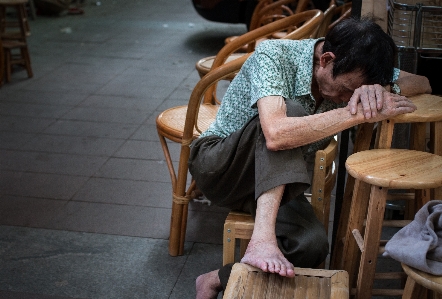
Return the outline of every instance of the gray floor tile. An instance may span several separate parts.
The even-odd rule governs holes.
[[[54,220],[58,214],[63,212],[66,207],[67,201],[58,199],[56,200],[32,197],[10,196],[0,196],[0,225],[6,225],[23,227],[46,228],[51,228],[54,224]]]
[[[86,98],[86,95],[82,95],[75,93],[71,93],[52,91],[44,90],[46,91],[39,91],[37,94],[35,91],[23,90],[13,90],[9,89],[2,92],[2,99],[16,103],[24,103],[46,105],[76,106],[78,104]]]
[[[170,208],[172,201],[172,190],[171,183],[125,180],[117,179],[91,178],[75,195],[73,199],[77,201],[83,201],[99,203],[116,204],[120,205],[141,206],[149,207]]]
[[[200,274],[219,269],[222,265],[222,245],[218,245],[199,243],[195,243],[191,250],[191,253],[181,273],[169,299],[192,298],[196,297],[195,284],[195,280]],[[222,299],[222,294],[219,294],[218,298]]]
[[[156,161],[133,159],[115,158],[111,158],[100,169],[94,176],[99,177],[121,179],[137,180],[157,182],[170,182],[170,178],[165,161]]]
[[[143,122],[150,115],[145,111],[135,110],[115,108],[98,108],[80,107],[76,107],[69,112],[63,116],[63,119],[70,120],[76,120],[97,122],[112,123],[135,124],[142,124]]]
[[[0,118],[0,130],[4,131],[25,132],[40,132],[47,128],[50,125],[56,121],[56,119],[48,118],[35,118],[18,116],[14,116],[2,115]]]
[[[46,118],[44,117],[54,118],[58,118],[62,116],[68,112],[72,108],[68,106],[41,105],[15,102],[2,102],[0,105],[0,110],[2,114],[24,116],[39,117]]]
[[[0,272],[0,288],[7,288],[11,291],[16,291],[77,298],[117,299],[126,298],[167,298],[176,282],[187,257],[170,258],[162,248],[167,247],[166,241],[161,240],[80,233],[8,227],[3,226],[0,235],[0,241],[4,249],[1,257],[2,265]],[[18,268],[27,269],[24,271],[14,271]],[[162,281],[156,278],[163,277]]]
[[[65,207],[65,209],[58,214],[49,228],[61,230],[90,232],[126,236],[135,236],[149,238],[162,239],[166,240],[169,235],[170,209],[150,207],[122,205],[116,204],[92,203],[84,202],[70,201]]]
[[[157,131],[156,125],[141,125],[130,138],[130,139],[135,140],[141,140],[158,141],[159,139]]]
[[[0,298],[5,299],[72,299],[72,296],[71,298],[67,297],[42,295],[40,294],[35,294],[19,292],[3,291],[0,290]],[[79,299],[87,299],[85,298],[76,298]]]
[[[132,140],[128,140],[123,144],[113,156],[123,158],[145,159],[152,160],[164,160],[164,155],[160,145],[158,141],[146,141]],[[172,154],[179,155],[179,152],[171,153]]]
[[[159,106],[162,101],[161,99],[147,98],[130,98],[126,96],[113,96],[93,95],[88,97],[85,101],[81,103],[80,107],[101,108],[115,108],[133,110],[140,110],[153,111]]]
[[[4,131],[0,131],[0,148],[3,149],[21,149],[25,143],[26,143],[36,135],[35,133],[24,133],[20,132]]]
[[[11,195],[37,197],[68,200],[84,185],[89,178],[85,176],[74,176],[58,174],[39,173],[31,172],[26,172],[8,171],[2,170],[0,173],[1,178],[0,185],[0,194],[7,194]]]
[[[65,120],[58,120],[49,126],[43,133],[47,134],[58,135],[78,136],[89,137],[99,137],[108,138],[125,139],[129,138],[134,132],[138,130],[139,126],[140,125],[132,124],[104,123],[87,121]]]
[[[23,146],[23,150],[30,150],[53,153],[63,153],[84,155],[97,156],[111,156],[125,141],[121,139],[117,139],[101,138],[93,136],[86,136],[82,137],[39,134],[30,140]]]
[[[0,152],[2,155],[0,162],[0,169],[7,170],[14,170],[45,173],[90,176],[94,174],[106,161],[107,157],[91,156],[85,156],[70,154],[65,154],[24,151],[11,151],[1,150]]]

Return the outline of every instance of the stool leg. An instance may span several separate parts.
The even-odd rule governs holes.
[[[420,285],[414,280],[410,277],[408,277],[406,283],[403,294],[402,299],[417,299],[422,298],[422,297],[425,293],[425,288]]]
[[[330,263],[330,269],[343,269],[343,258],[342,254],[343,250],[345,234],[346,234],[348,221],[350,212],[350,207],[355,183],[355,179],[349,175],[346,182],[344,195],[343,197],[338,226],[335,238],[332,245],[333,245],[332,255]],[[373,135],[374,123],[366,123],[358,125],[355,144],[353,149],[353,153],[356,153],[360,151],[369,150],[371,141]]]
[[[5,75],[6,81],[8,84],[11,80],[12,65],[11,62],[12,58],[12,54],[10,49],[6,49],[8,50],[5,50]]]
[[[364,250],[361,255],[359,271],[357,283],[356,298],[359,299],[370,299],[375,273],[380,240],[385,209],[388,190],[388,188],[384,188],[372,185],[369,204],[367,215],[366,227],[364,235]]]
[[[24,66],[26,69],[28,76],[28,78],[32,78],[33,76],[33,74],[31,66],[30,58],[27,46],[20,48],[22,58],[24,59]]]
[[[431,145],[433,153],[442,156],[442,121],[438,121],[440,122],[431,123],[430,128],[430,135]],[[441,187],[432,191],[432,199],[442,199],[442,187]]]
[[[351,288],[354,286],[355,276],[358,264],[359,248],[353,236],[352,230],[356,229],[362,231],[368,205],[370,185],[359,180],[356,180],[350,210],[349,220],[346,226],[346,231],[344,239],[344,244],[342,252],[342,259],[343,263],[342,268],[348,272],[349,276],[349,287]]]

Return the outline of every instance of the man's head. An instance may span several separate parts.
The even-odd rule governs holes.
[[[391,81],[397,49],[395,44],[391,37],[384,32],[381,27],[372,21],[366,18],[358,19],[351,18],[340,21],[326,36],[323,47],[323,53],[330,52],[334,53],[332,76],[335,78],[340,75],[357,71],[361,73],[364,79],[362,84],[379,84],[385,86]]]

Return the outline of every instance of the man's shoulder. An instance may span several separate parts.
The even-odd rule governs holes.
[[[307,39],[299,40],[277,39],[269,39],[271,40],[266,40],[260,43],[257,47],[255,51],[258,53],[276,52],[285,51],[297,51],[302,50],[306,48],[312,48],[316,43],[319,39]]]

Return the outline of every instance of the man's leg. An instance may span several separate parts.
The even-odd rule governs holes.
[[[285,186],[281,185],[267,191],[260,196],[257,201],[257,206],[253,233],[245,254],[241,261],[261,269],[266,272],[277,273],[283,276],[293,277],[294,275],[293,266],[284,256],[278,246],[275,230],[276,220],[280,203],[283,195]]]

